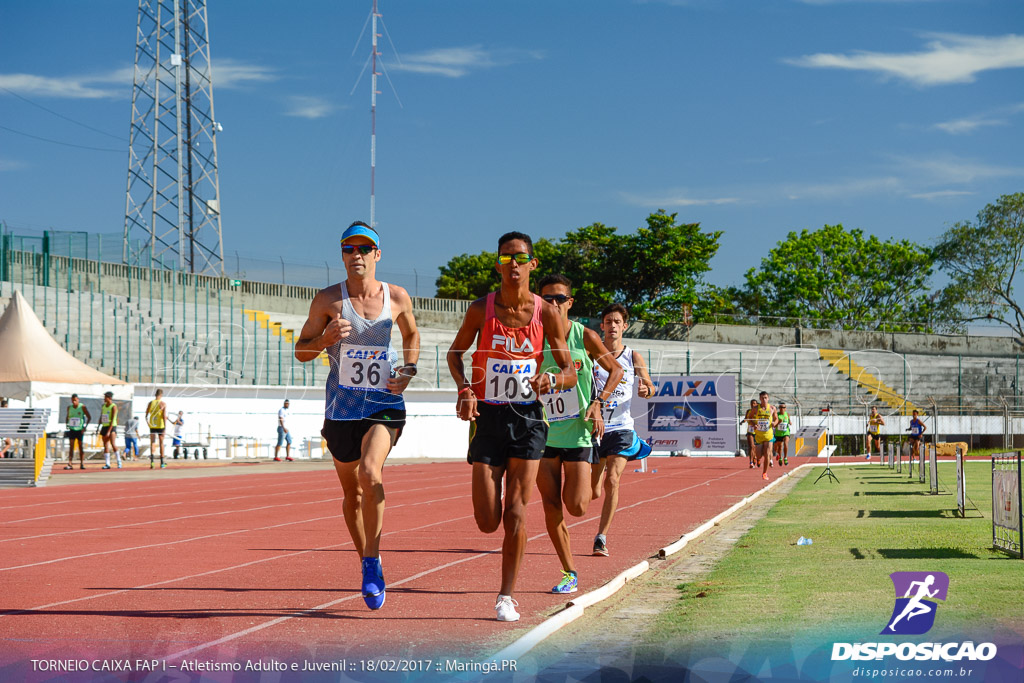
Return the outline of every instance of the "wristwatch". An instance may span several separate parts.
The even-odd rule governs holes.
[[[417,365],[414,363],[408,363],[399,368],[399,373],[405,376],[412,377],[417,375]]]

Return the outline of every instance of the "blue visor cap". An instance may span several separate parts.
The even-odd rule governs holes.
[[[353,225],[345,230],[341,238],[341,244],[351,237],[362,236],[371,240],[373,244],[379,247],[379,236],[373,229],[360,225]]]

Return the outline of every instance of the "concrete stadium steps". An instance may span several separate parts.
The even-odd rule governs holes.
[[[33,459],[29,458],[0,458],[0,488],[9,488],[33,486],[35,477],[35,464]]]
[[[148,297],[146,288],[130,299],[124,296],[37,286],[34,309],[42,320],[44,294],[46,298],[46,327],[77,358],[105,372],[137,381],[208,383],[297,384],[322,385],[329,369],[326,354],[307,364],[293,361],[293,347],[306,315],[261,311],[248,316],[239,305],[231,309],[216,300],[194,304]],[[939,405],[984,406],[996,395],[1014,396],[1019,367],[1015,358],[899,354],[872,349],[849,352],[858,371],[851,380],[843,361],[829,362],[823,355],[848,352],[805,348],[633,339],[626,343],[641,353],[654,373],[731,374],[737,377],[740,399],[747,400],[766,388],[775,400],[797,401],[806,407],[877,405],[884,413],[903,412],[904,393],[909,402],[927,410],[933,397]],[[453,388],[445,357],[457,330],[426,315],[420,324],[421,350],[416,386]],[[0,282],[0,304],[6,306],[14,285]],[[401,355],[401,336],[396,327],[391,341]],[[33,304],[32,286],[23,289],[23,296]],[[172,371],[176,356],[177,374]]]
[[[854,353],[840,350],[820,349],[819,354],[821,358],[827,362],[838,371],[847,375],[860,386],[865,388],[888,406],[892,410],[901,415],[909,415],[918,408],[903,395],[890,387],[864,366],[854,360]]]

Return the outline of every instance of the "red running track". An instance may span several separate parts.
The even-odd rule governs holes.
[[[497,651],[563,607],[568,598],[548,592],[560,577],[560,567],[544,528],[539,492],[535,491],[528,510],[529,540],[517,588],[520,622],[498,623],[492,611],[499,582],[501,533],[485,535],[474,526],[470,499],[470,468],[464,463],[386,466],[387,506],[381,550],[389,594],[384,609],[371,613],[361,600],[359,565],[341,515],[341,490],[332,470],[81,485],[0,491],[0,676],[28,659],[111,658],[221,661],[270,656],[286,660],[381,656],[412,658],[445,654],[478,659]],[[628,468],[621,483],[619,509],[608,538],[610,558],[589,555],[600,511],[598,499],[583,518],[568,518],[583,593],[594,589],[767,483],[740,458],[651,458],[647,474]],[[807,460],[797,457],[787,470]]]

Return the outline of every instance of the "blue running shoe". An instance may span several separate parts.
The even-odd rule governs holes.
[[[562,572],[563,576],[562,580],[557,585],[553,587],[551,592],[557,594],[567,594],[577,592],[578,588],[578,578],[576,573],[563,570]]]
[[[364,557],[362,561],[362,592],[365,604],[372,610],[380,609],[385,601],[385,583],[383,579],[382,566],[379,557],[370,558]]]

